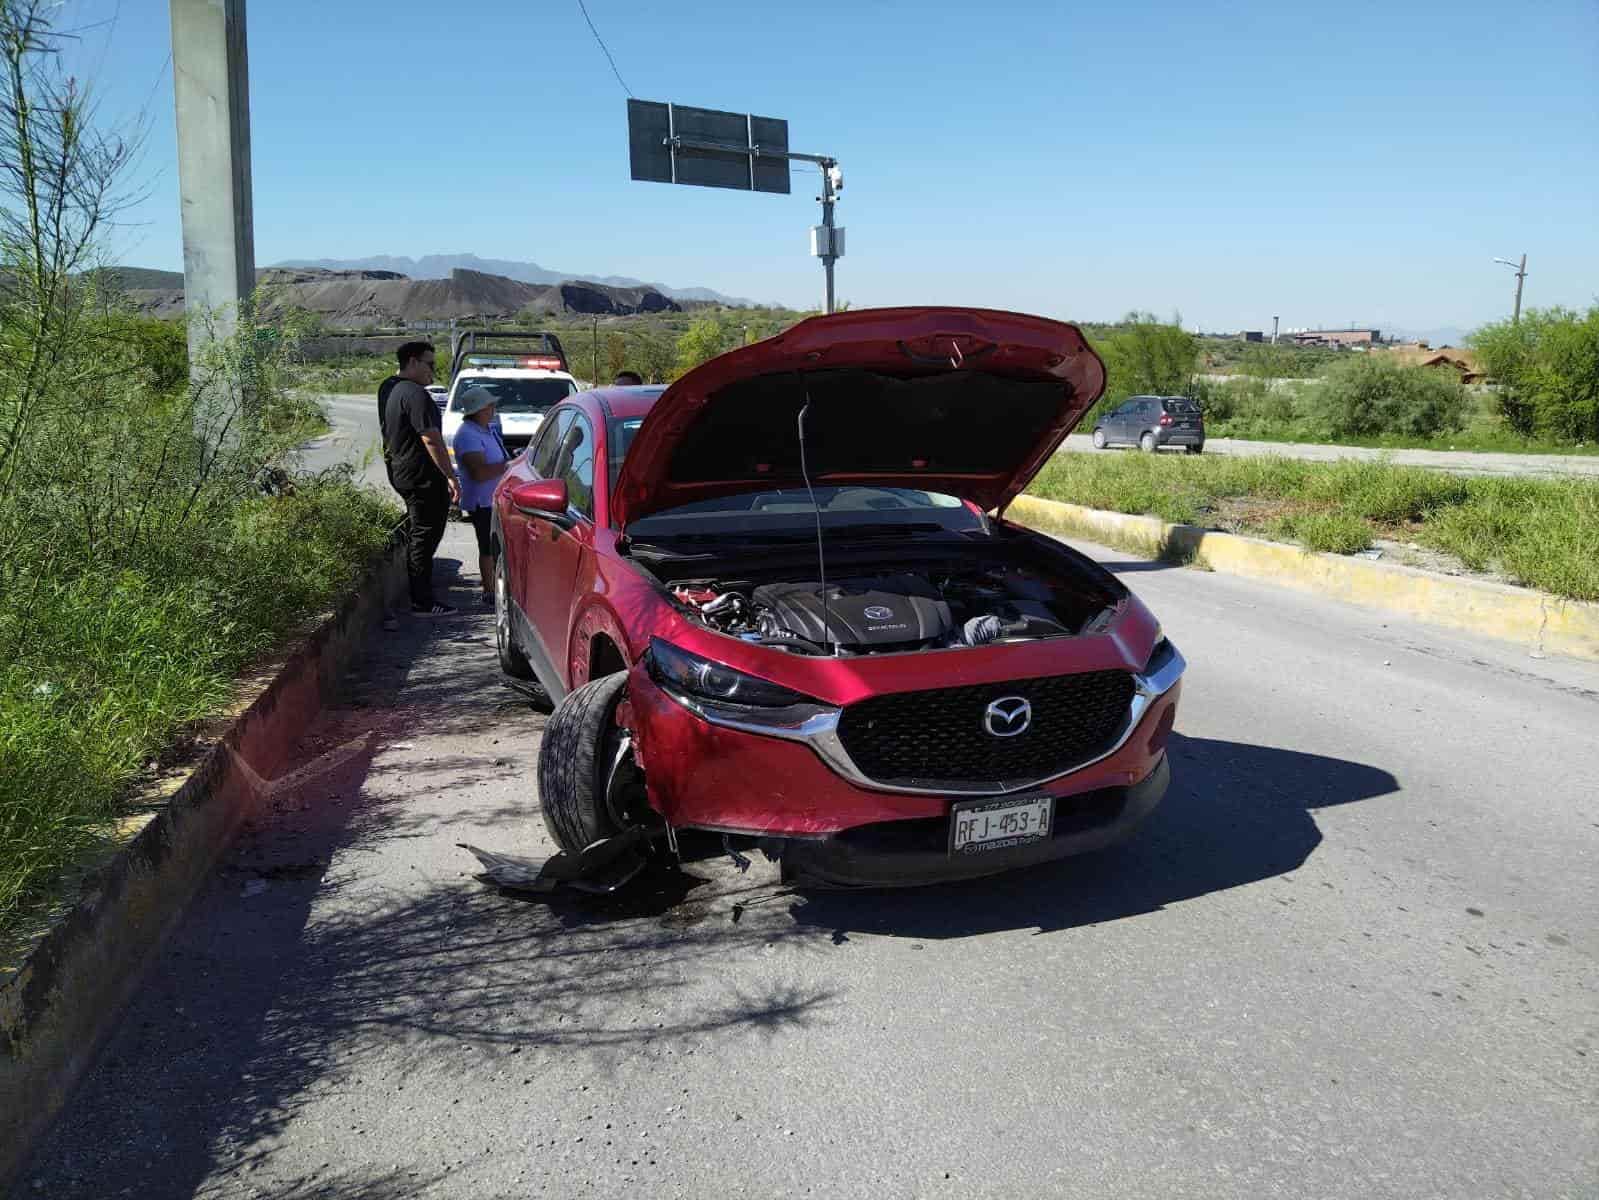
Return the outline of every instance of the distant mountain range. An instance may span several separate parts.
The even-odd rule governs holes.
[[[594,275],[581,272],[550,270],[534,262],[488,259],[471,254],[436,254],[415,258],[403,256],[379,255],[353,259],[294,259],[275,264],[280,267],[351,271],[382,270],[404,275],[417,280],[446,279],[458,268],[503,277],[529,284],[548,285],[580,280],[621,288],[649,288],[673,299],[700,301],[733,306],[752,306],[754,301],[733,297],[702,287],[676,288],[628,277]]]
[[[417,279],[383,268],[338,270],[315,267],[259,268],[256,281],[266,287],[265,312],[289,306],[321,315],[331,327],[346,329],[453,319],[504,318],[524,313],[618,315],[683,311],[708,305],[706,301],[671,298],[649,286],[620,286],[568,279],[554,284],[529,283],[503,276],[456,267],[446,279]],[[185,308],[182,274],[119,266],[106,271],[140,312],[163,318],[180,316]]]

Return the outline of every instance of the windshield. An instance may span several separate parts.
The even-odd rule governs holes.
[[[813,534],[815,528],[811,495],[803,488],[745,492],[691,503],[649,515],[632,523],[628,532],[639,538],[680,536],[694,534],[780,536]],[[874,532],[954,532],[981,531],[984,522],[957,497],[914,489],[861,486],[821,486],[814,488],[815,508],[821,512],[823,528],[863,530],[869,528]]]
[[[576,390],[571,380],[556,378],[515,378],[484,376],[462,376],[454,390],[451,403],[452,411],[459,411],[460,398],[470,387],[483,387],[495,395],[498,414],[542,414]]]

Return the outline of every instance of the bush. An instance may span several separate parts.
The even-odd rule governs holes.
[[[1387,434],[1408,437],[1424,437],[1461,430],[1468,407],[1468,395],[1459,381],[1450,374],[1436,368],[1399,366],[1381,355],[1368,354],[1337,364],[1312,394],[1312,402],[1325,417],[1329,434],[1335,437],[1369,437]]]
[[[1163,324],[1147,313],[1129,313],[1123,323],[1097,339],[1093,346],[1105,363],[1107,378],[1106,389],[1101,401],[1086,419],[1088,423],[1132,395],[1187,395],[1192,385],[1198,359],[1198,342],[1176,324]]]
[[[1562,308],[1527,311],[1519,323],[1502,322],[1483,327],[1472,335],[1472,343],[1490,377],[1500,386],[1499,404],[1502,417],[1522,436],[1542,435],[1567,441],[1599,441],[1599,305],[1582,314]]]

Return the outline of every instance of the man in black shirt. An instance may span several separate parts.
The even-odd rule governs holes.
[[[460,491],[443,439],[437,408],[426,388],[434,379],[435,351],[430,343],[417,341],[404,344],[397,351],[399,374],[382,403],[382,428],[385,460],[393,486],[405,502],[408,517],[407,552],[412,611],[418,615],[447,616],[457,610],[434,599],[432,588],[432,562],[447,523],[449,509]]]
[[[380,384],[377,394],[377,408],[380,431],[384,428],[384,411],[387,398],[394,385],[400,381],[401,376],[395,374],[388,377]],[[394,482],[392,468],[388,460],[388,447],[384,437],[381,451],[386,473],[392,487]]]

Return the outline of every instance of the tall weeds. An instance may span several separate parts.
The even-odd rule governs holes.
[[[96,258],[98,237],[127,194],[120,187],[137,145],[135,137],[100,132],[84,89],[58,73],[50,17],[60,6],[40,0],[0,0],[0,931],[67,862],[108,831],[137,772],[228,695],[237,670],[346,590],[380,547],[398,516],[384,501],[355,487],[347,472],[293,480],[284,469],[319,415],[285,388],[296,331],[258,322],[253,303],[238,314],[237,335],[212,341],[190,372],[183,328],[140,319],[123,310]]]

